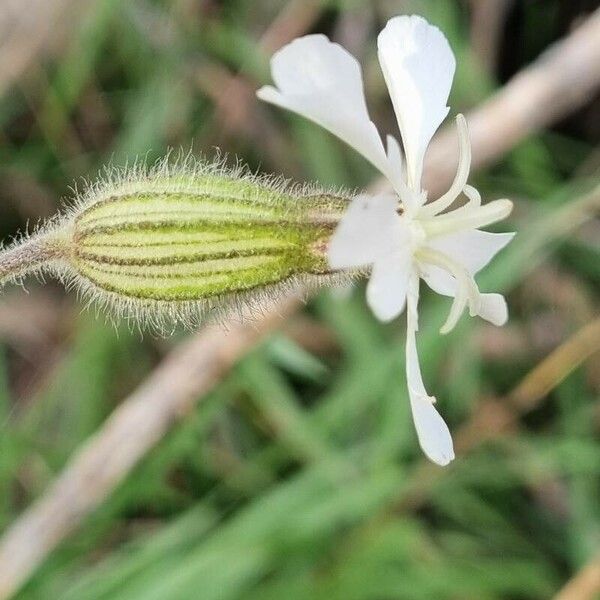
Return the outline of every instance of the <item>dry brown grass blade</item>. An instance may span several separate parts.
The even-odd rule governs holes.
[[[292,0],[285,7],[271,24],[268,29],[261,38],[259,44],[262,51],[268,56],[296,37],[304,34],[310,28],[320,15],[323,9],[323,4],[322,0]]]
[[[16,81],[20,78],[24,71],[40,57],[68,31],[66,24],[73,30],[75,16],[80,16],[85,5],[91,5],[94,0],[4,0],[0,5],[0,96]],[[69,18],[64,17],[68,14]]]
[[[492,401],[481,404],[469,422],[460,429],[456,436],[456,445],[460,452],[464,453],[485,441],[502,435],[513,426],[522,415],[536,408],[542,400],[570,374],[595,353],[600,352],[600,317],[583,327],[540,362],[530,371],[501,403]]]
[[[75,455],[52,487],[5,534],[0,543],[0,598],[7,598],[14,594],[49,553],[93,511],[128,474],[138,461],[155,445],[174,422],[192,408],[202,395],[211,390],[236,360],[252,347],[257,340],[281,322],[281,315],[294,309],[297,303],[287,300],[267,313],[263,320],[249,325],[232,326],[228,333],[208,328],[174,351],[158,368],[115,412],[100,431]],[[496,159],[533,130],[544,126],[581,105],[600,83],[600,9],[573,34],[557,44],[538,61],[523,71],[471,116],[475,165],[480,166]],[[452,176],[456,147],[455,135],[446,131],[433,144],[428,162],[427,186],[437,193],[447,185]]]
[[[578,330],[579,331],[542,361],[536,368],[529,373],[513,391],[510,396],[510,403],[521,411],[529,410],[534,406],[585,360],[600,350],[600,317]]]
[[[471,12],[471,48],[483,66],[491,73],[496,65],[499,51],[503,26],[513,4],[514,0],[470,0]]]
[[[600,556],[598,556],[581,569],[574,577],[570,579],[554,598],[554,600],[597,600],[600,596]]]

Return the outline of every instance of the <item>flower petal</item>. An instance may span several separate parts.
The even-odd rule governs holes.
[[[328,251],[328,259],[330,267],[334,269],[358,268],[371,265],[379,258],[388,256],[394,252],[398,230],[397,200],[393,196],[383,195],[374,197],[361,195],[354,198],[343,216],[330,241]]]
[[[403,164],[402,151],[398,142],[395,137],[391,135],[386,136],[387,155],[389,166],[389,173],[388,178],[400,198],[406,214],[409,216],[415,216],[423,203],[424,203],[427,196],[410,188],[405,184],[406,177]]]
[[[451,435],[446,424],[434,406],[435,398],[429,396],[425,389],[421,374],[416,345],[416,315],[418,299],[418,279],[414,274],[411,279],[408,297],[406,353],[406,367],[407,381],[412,413],[419,443],[423,451],[430,460],[439,465],[445,466],[455,458]]]
[[[396,114],[406,155],[409,187],[419,190],[424,156],[427,147],[433,135],[449,112],[447,103],[456,65],[453,53],[443,33],[419,16],[392,17],[378,37],[378,53],[381,66]]]
[[[493,324],[497,326],[503,326],[508,319],[508,307],[505,299],[501,294],[493,293],[483,293],[479,295],[479,306],[477,311],[477,315]],[[428,264],[420,265],[421,276],[430,288],[437,293],[443,295],[453,297],[455,296],[457,286],[455,278],[451,275],[438,267]]]
[[[435,292],[442,295],[454,297],[455,296],[457,283],[455,278],[448,272],[436,266],[425,263],[419,263],[419,267],[421,276],[430,288]]]
[[[505,298],[501,294],[493,293],[485,293],[481,295],[481,303],[478,314],[482,318],[497,326],[502,326],[508,321],[508,308]]]
[[[388,168],[388,173],[387,177],[395,191],[401,199],[405,210],[407,214],[415,215],[420,206],[419,200],[414,198],[415,194],[409,189],[405,183],[406,179],[404,171],[402,151],[400,145],[394,136],[387,134],[386,141]]]
[[[431,398],[426,396],[417,395],[413,393],[410,399],[413,418],[420,446],[427,457],[433,462],[441,466],[447,466],[455,457],[451,435],[449,430],[443,419],[437,411]]]
[[[462,264],[473,276],[491,261],[495,255],[513,239],[515,233],[494,233],[478,230],[467,230],[453,234],[434,238],[427,242],[429,246],[449,256],[455,261]]]
[[[407,246],[405,252],[401,253],[396,252],[385,258],[377,260],[374,264],[367,287],[367,303],[377,318],[384,322],[389,322],[402,313],[406,303],[408,281],[411,269],[411,255]]]
[[[331,239],[328,250],[328,259],[330,267],[334,269],[347,269],[358,268],[373,265],[367,289],[367,301],[377,318],[383,321],[390,321],[401,313],[404,309],[408,279],[412,257],[409,226],[404,219],[397,214],[397,200],[394,196],[359,196],[353,199]]]
[[[400,145],[395,137],[389,134],[386,137],[387,156],[390,169],[390,174],[398,183],[401,188],[405,187],[404,181],[405,179],[403,172],[403,160],[402,151]],[[401,196],[402,198],[406,195],[402,192]]]
[[[388,176],[389,166],[384,146],[375,126],[369,118],[364,95],[361,68],[356,59],[338,44],[330,42],[326,36],[318,34],[306,36],[295,40],[274,54],[271,61],[272,77],[277,87],[266,86],[257,91],[257,95],[260,99],[297,113],[319,124],[358,151],[385,175]]]

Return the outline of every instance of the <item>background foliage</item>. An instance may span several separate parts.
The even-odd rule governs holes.
[[[599,360],[597,353],[546,394],[524,400],[511,390],[554,349],[598,316],[600,257],[598,222],[589,222],[566,240],[556,239],[556,221],[572,218],[572,206],[599,181],[600,104],[595,102],[552,129],[523,142],[496,165],[473,177],[485,198],[512,197],[517,205],[510,227],[520,232],[517,241],[491,265],[482,288],[507,292],[512,320],[501,330],[467,319],[447,339],[437,336],[448,303],[425,293],[420,346],[426,378],[459,441],[458,459],[444,471],[426,464],[416,444],[403,379],[402,322],[383,327],[368,313],[361,290],[344,300],[325,292],[256,349],[156,447],[100,509],[48,559],[18,597],[24,599],[163,599],[326,600],[547,598],[600,549]],[[39,217],[52,214],[72,181],[92,176],[109,161],[119,165],[141,154],[152,160],[174,145],[212,156],[216,146],[262,171],[282,173],[297,180],[364,187],[376,176],[364,161],[315,125],[256,102],[252,90],[268,80],[267,32],[287,5],[277,0],[88,1],[73,4],[68,18],[52,24],[48,46],[2,87],[0,102],[0,230],[5,239]],[[18,289],[4,292],[0,306],[0,527],[5,528],[46,488],[71,455],[184,333],[161,340],[110,327],[56,285],[28,284],[29,295]],[[497,53],[476,42],[479,24],[466,1],[307,2],[296,19],[312,15],[308,31],[326,32],[347,46],[363,63],[370,107],[382,130],[394,130],[393,116],[376,60],[375,35],[391,14],[421,13],[446,31],[460,64],[451,97],[452,114],[472,108],[568,30],[595,2],[557,0],[509,2],[506,17],[498,26]]]

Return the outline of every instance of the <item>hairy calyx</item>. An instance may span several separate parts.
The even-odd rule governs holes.
[[[174,166],[163,161],[151,169],[136,168],[93,186],[62,216],[0,253],[0,282],[12,281],[30,272],[55,274],[67,284],[74,285],[88,299],[107,307],[109,316],[125,316],[158,325],[170,325],[179,320],[192,325],[209,314],[219,313],[226,307],[251,305],[299,285],[303,287],[340,280],[327,265],[327,243],[348,202],[346,197],[313,189],[289,186],[283,181],[257,177],[217,166],[208,166],[188,160]]]

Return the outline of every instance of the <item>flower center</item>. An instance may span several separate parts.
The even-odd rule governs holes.
[[[422,246],[426,243],[427,239],[427,234],[425,230],[419,221],[419,220],[406,216],[406,221],[409,229],[410,235],[410,242],[411,248],[414,253]]]

